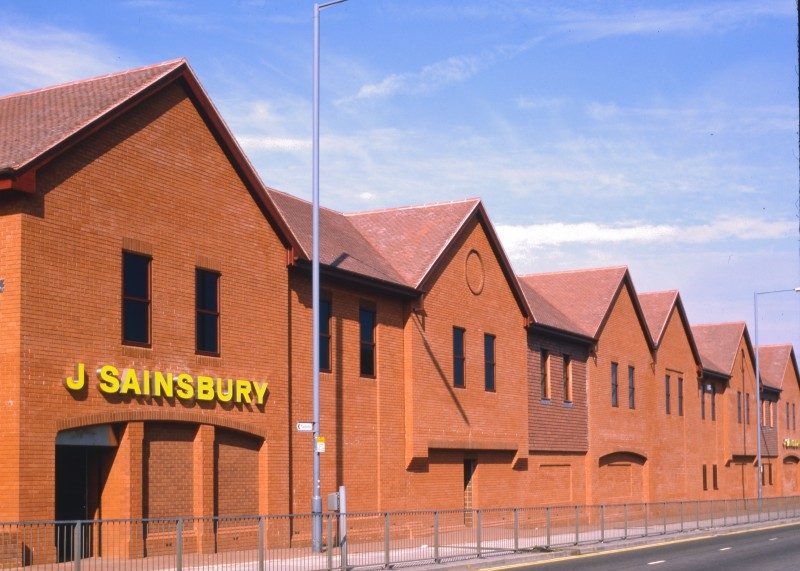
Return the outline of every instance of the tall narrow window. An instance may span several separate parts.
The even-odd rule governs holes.
[[[220,319],[219,302],[219,285],[220,273],[198,268],[196,272],[196,351],[202,354],[219,355],[219,323]]]
[[[548,351],[542,349],[540,356],[541,378],[541,398],[544,400],[551,400],[551,389],[550,366],[550,356]]]
[[[129,344],[150,346],[151,281],[150,273],[151,257],[125,251],[123,255],[123,272],[122,337],[124,343]]]
[[[716,422],[716,384],[712,383],[708,385],[709,391],[710,406],[711,420]]]
[[[611,366],[611,403],[612,407],[618,407],[618,364],[612,361]]]
[[[791,425],[790,422],[790,403],[786,402],[786,423],[785,421],[786,426],[785,430],[789,430]]]
[[[766,427],[768,423],[767,422],[767,405],[768,405],[767,401],[763,400],[762,399],[761,406],[761,425],[762,427]]]
[[[792,430],[796,430],[796,412],[795,403],[792,403]]]
[[[327,372],[331,372],[331,330],[332,302],[330,298],[326,296],[321,296],[320,300],[319,321],[319,349],[320,353],[319,358],[319,370]]]
[[[708,467],[704,464],[702,467],[702,481],[703,489],[704,491],[708,490],[707,468]]]
[[[665,411],[667,415],[671,414],[671,397],[670,376],[666,374],[665,379]]]
[[[742,423],[742,395],[741,391],[737,391],[737,423]]]
[[[564,402],[571,403],[573,400],[573,385],[572,366],[571,357],[565,354],[563,357],[563,374],[564,396]]]
[[[750,418],[750,397],[749,393],[745,393],[745,421],[746,425],[751,423]]]
[[[495,391],[495,336],[490,334],[484,334],[484,346],[485,368],[485,391]]]
[[[458,327],[453,327],[453,382],[455,387],[465,387],[465,329]]]
[[[360,375],[366,377],[374,377],[376,370],[375,364],[376,350],[375,332],[376,326],[376,313],[374,309],[364,307],[360,307],[359,312],[360,340]]]
[[[700,412],[701,420],[705,420],[705,386],[702,380],[699,384],[700,408]]]
[[[678,381],[678,415],[683,417],[684,411],[684,405],[683,378],[679,376]]]
[[[718,490],[718,473],[717,466],[715,463],[712,467],[712,486],[714,490]]]
[[[770,462],[768,465],[767,463],[768,473],[768,483],[771,487],[773,484],[773,476],[772,465]]]
[[[635,371],[633,366],[628,366],[628,392],[629,408],[634,410],[635,406]]]

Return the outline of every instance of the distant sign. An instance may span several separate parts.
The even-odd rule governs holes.
[[[297,421],[296,426],[297,431],[302,432],[309,432],[313,431],[313,423],[311,422],[298,422]]]
[[[325,452],[325,437],[319,436],[316,439],[316,447],[317,453],[321,453],[320,454]]]

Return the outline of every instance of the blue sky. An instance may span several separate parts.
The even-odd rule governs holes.
[[[794,1],[614,2],[351,0],[322,13],[322,203],[343,212],[482,196],[517,273],[628,264],[639,291],[679,289],[692,322],[752,320],[752,292],[799,286],[796,14]],[[156,0],[58,2],[0,0],[0,93],[7,93],[185,56],[268,185],[310,198],[311,1],[299,0],[216,2]],[[800,294],[779,294],[761,298],[761,342],[800,342]]]

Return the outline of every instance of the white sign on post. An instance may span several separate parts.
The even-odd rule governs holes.
[[[313,423],[311,422],[298,422],[297,421],[296,426],[297,431],[302,432],[312,432],[313,430]]]

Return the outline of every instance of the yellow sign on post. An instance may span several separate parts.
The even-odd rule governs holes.
[[[325,437],[321,436],[317,436],[316,439],[316,449],[318,453],[324,453],[325,451]]]

